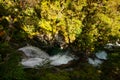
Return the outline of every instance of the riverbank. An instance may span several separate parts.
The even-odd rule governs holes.
[[[1,58],[0,63],[0,79],[3,80],[36,80],[69,80],[90,80],[88,79],[95,80],[119,80],[120,78],[119,73],[120,75],[120,52],[118,52],[112,53],[108,55],[108,60],[106,61],[98,67],[95,67],[91,65],[86,62],[80,61],[74,61],[70,64],[68,64],[60,66],[54,67],[56,66],[47,67],[49,66],[40,67],[36,69],[32,68],[30,68],[24,69],[22,65],[19,63],[21,60],[21,52],[20,52],[15,48],[7,44],[1,44],[0,47]]]

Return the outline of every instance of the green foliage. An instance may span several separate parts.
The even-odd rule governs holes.
[[[101,66],[102,74],[101,75],[101,79],[104,80],[118,80],[120,77],[119,73],[120,75],[120,52],[116,52],[118,53],[113,53],[109,54],[109,56],[108,61],[107,61],[103,64]]]
[[[26,37],[26,33],[29,38],[34,38],[34,36],[38,36],[37,37],[41,42],[45,41],[45,43],[49,45],[54,45],[56,42],[64,48],[66,46],[64,45],[74,44],[71,46],[74,46],[77,42],[76,47],[82,51],[87,53],[91,53],[95,50],[99,48],[101,46],[103,46],[110,41],[120,38],[120,13],[119,8],[120,2],[117,0],[91,0],[93,1],[85,0],[40,0],[42,1],[36,0],[27,0],[23,1],[15,0],[4,0],[6,1],[1,0],[0,3],[0,15],[1,15],[0,19],[1,23],[0,25],[5,31],[7,35],[12,38],[18,40],[19,36],[21,40],[22,39]],[[58,34],[60,33],[61,35]]]
[[[18,52],[13,49],[6,43],[1,45],[0,44],[1,49],[0,47],[0,53],[2,60],[0,62],[0,80],[26,80],[24,74],[24,72],[22,67],[19,63],[20,61],[20,57],[19,52]]]
[[[61,70],[58,71],[54,68],[41,68],[37,70],[33,69],[26,69],[25,72],[26,70],[26,75],[28,80],[70,80],[69,73],[67,71]]]
[[[100,80],[100,72],[99,74],[100,71],[92,66],[88,64],[83,64],[85,65],[80,68],[75,69],[72,71],[68,71],[64,69],[54,68],[56,67],[48,68],[41,68],[37,70],[33,69],[26,69],[26,74],[29,80],[90,80],[88,79],[93,80]]]
[[[82,69],[76,70],[75,70],[71,73],[72,79],[73,80],[90,80],[88,79],[93,80],[100,80],[100,75],[99,70],[98,70],[92,66],[88,64],[84,64],[84,66],[82,66]]]
[[[42,80],[70,80],[69,75],[68,77],[68,73],[62,72],[58,72],[57,74],[55,73],[48,73],[44,75],[46,76],[43,76],[39,79]]]
[[[120,26],[120,24],[116,22],[119,22],[117,18],[116,20],[115,17],[118,17],[119,12],[117,11],[115,6],[118,6],[117,2],[109,0],[105,1],[107,0],[99,1],[93,1],[95,0],[91,1],[87,0],[87,4],[89,5],[83,7],[83,11],[85,16],[82,22],[83,26],[82,28],[82,32],[79,36],[76,41],[77,41],[77,42],[80,46],[81,50],[87,53],[90,52],[90,53],[96,49],[103,46],[110,41],[115,40],[115,38],[120,38],[119,36],[120,32],[120,27],[118,29],[118,25]],[[114,10],[111,8],[110,7],[114,7],[115,8]],[[111,5],[107,3],[111,3],[113,5]],[[117,14],[115,13],[116,11],[117,13]],[[111,6],[109,7],[107,6]]]
[[[76,69],[73,71],[57,70],[55,72],[54,68],[46,69],[37,69],[39,70],[32,69],[24,70],[19,63],[20,61],[20,56],[17,51],[12,48],[9,45],[7,41],[11,40],[20,42],[26,39],[27,37],[32,38],[37,37],[38,41],[43,42],[47,45],[51,45],[55,48],[57,48],[58,49],[52,50],[51,49],[51,54],[55,54],[57,50],[59,52],[62,50],[56,47],[54,46],[57,42],[60,47],[61,44],[64,49],[65,45],[69,44],[85,53],[91,53],[97,49],[98,49],[102,47],[102,49],[105,44],[109,42],[114,41],[120,38],[120,0],[39,0],[0,0],[0,39],[4,39],[0,41],[0,79],[3,80],[27,80],[25,79],[32,80],[116,80],[120,79],[120,60],[119,53],[114,53],[110,55],[109,56],[109,60],[104,63],[100,66],[99,70],[87,64],[81,68],[80,69]],[[6,42],[4,43],[1,42]]]
[[[61,31],[63,36],[65,37],[65,42],[68,43],[69,43],[68,37],[70,38],[70,42],[73,42],[75,39],[77,35],[81,33],[81,29],[80,26],[82,25],[80,20],[78,19],[81,18],[79,14],[81,13],[75,14],[75,12],[73,12],[73,10],[69,9],[68,5],[69,6],[67,3],[72,4],[68,1],[66,2],[64,1],[60,2],[60,0],[58,0],[54,2],[50,1],[42,1],[40,4],[40,12],[41,18],[39,24],[40,28],[44,29],[47,34],[48,36],[48,34],[52,34],[51,37],[54,38],[53,35],[57,35],[59,31]],[[78,11],[76,9],[78,9],[78,7],[74,9],[74,11],[75,9],[78,13],[79,9]],[[37,5],[36,8],[39,9],[39,5]],[[78,0],[79,4],[81,3]],[[82,6],[81,4],[80,6]]]

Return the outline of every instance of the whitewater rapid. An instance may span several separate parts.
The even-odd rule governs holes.
[[[21,60],[21,64],[26,68],[33,68],[39,66],[44,66],[44,65],[49,63],[50,65],[55,66],[59,66],[63,64],[66,64],[70,61],[74,60],[76,58],[72,55],[69,55],[68,52],[65,52],[61,54],[59,52],[58,54],[53,56],[49,56],[47,53],[36,47],[32,46],[27,46],[20,48],[17,50],[24,52],[25,56],[27,56],[25,59],[25,57]]]
[[[21,48],[20,48],[17,50],[24,52],[24,53],[26,57],[23,57],[20,63],[26,68],[34,68],[38,66],[43,66],[47,64],[54,66],[59,66],[65,64],[67,64],[71,61],[75,59],[79,59],[76,57],[74,56],[76,55],[70,55],[70,52],[68,51],[61,53],[56,53],[56,55],[51,56],[47,53],[39,48],[34,46],[26,46]],[[104,62],[106,60],[107,60],[108,55],[107,54],[105,51],[100,51],[95,53],[95,58],[93,58],[89,57],[88,59],[88,63],[96,67],[97,66],[98,66]],[[108,48],[112,46],[110,44],[110,46]]]

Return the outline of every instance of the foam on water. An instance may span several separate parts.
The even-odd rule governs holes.
[[[102,51],[98,52],[95,54],[97,58],[105,60],[107,60],[107,53],[105,51]]]
[[[26,46],[18,49],[19,51],[23,51],[26,56],[30,58],[49,58],[49,55],[45,52],[38,48],[33,46]]]
[[[63,65],[61,64],[66,64],[70,61],[74,59],[72,56],[69,56],[65,54],[66,55],[58,55],[60,54],[56,55],[52,57],[50,57],[51,63],[49,64],[56,66]]]
[[[73,60],[74,59],[78,59],[72,55],[68,55],[69,52],[68,51],[63,53],[61,54],[63,55],[59,54],[52,56],[50,56],[45,52],[38,48],[33,46],[26,46],[22,48],[17,49],[20,51],[23,51],[24,53],[27,57],[28,58],[23,58],[21,62],[22,65],[26,68],[33,68],[37,66],[43,66],[47,63],[50,62],[50,64],[48,65],[59,66],[63,64],[66,64]],[[95,59],[89,58],[88,59],[88,63],[94,65],[92,66],[97,66],[103,63],[102,59],[103,60],[107,60],[107,53],[104,51],[99,51],[101,52],[97,52],[96,55],[95,53],[96,57]]]
[[[89,58],[88,59],[88,63],[93,65],[94,66],[100,66],[98,65],[102,64],[103,61],[100,60],[96,58],[95,59]]]
[[[53,56],[49,56],[47,53],[36,47],[32,46],[27,46],[25,47],[17,49],[20,51],[23,51],[24,53],[27,57],[28,58],[23,58],[21,62],[22,65],[26,68],[33,68],[37,66],[42,66],[46,64],[48,62],[50,62],[50,65],[57,66],[64,64],[66,64],[70,61],[74,59],[74,57],[69,55],[68,56],[66,51],[63,55],[59,54]]]
[[[21,64],[26,68],[32,68],[36,67],[40,65],[41,66],[43,66],[45,64],[44,60],[45,62],[45,59],[37,58],[31,58],[27,59],[22,59]],[[43,63],[43,62],[44,62],[44,63]]]
[[[104,51],[100,51],[96,53],[95,54],[96,58],[95,59],[89,58],[88,59],[88,63],[93,65],[94,66],[98,66],[103,63],[104,60],[107,60],[107,53]]]

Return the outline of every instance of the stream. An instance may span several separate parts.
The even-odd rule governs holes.
[[[68,51],[60,53],[58,53],[55,55],[51,56],[47,53],[39,48],[34,46],[26,46],[24,47],[18,49],[18,50],[23,52],[25,56],[26,57],[23,57],[20,63],[25,67],[23,68],[34,68],[39,66],[43,66],[48,64],[52,66],[59,66],[64,64],[68,64],[69,62],[73,60],[77,59],[79,58],[74,55],[70,55],[70,52]],[[108,55],[107,54],[105,51],[99,51],[95,53],[95,58],[93,58],[89,57],[88,59],[88,63],[96,67],[97,66],[98,66],[104,62],[104,61],[108,59]],[[112,47],[120,47],[120,45],[109,43],[105,45],[105,48],[110,49],[112,49]]]

